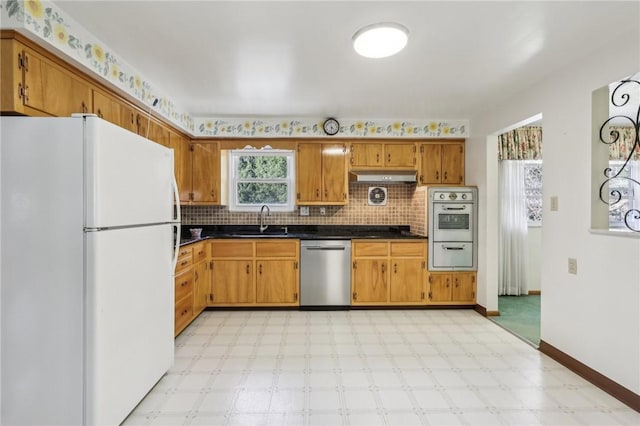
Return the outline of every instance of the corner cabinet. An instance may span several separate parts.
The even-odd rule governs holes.
[[[377,241],[365,240],[352,240],[352,306],[398,305],[421,305],[425,303],[426,240],[381,240]]]
[[[296,205],[346,205],[348,201],[347,159],[347,151],[345,143],[297,143],[296,172]]]
[[[418,177],[418,183],[422,185],[440,184],[453,185],[463,185],[465,180],[464,164],[465,160],[463,141],[455,141],[447,142],[444,141],[440,142],[429,142],[419,144],[420,163]]]

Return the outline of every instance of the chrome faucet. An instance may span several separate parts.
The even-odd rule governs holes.
[[[261,233],[265,231],[268,227],[269,225],[265,224],[265,218],[264,211],[266,207],[267,213],[266,217],[270,216],[270,210],[269,206],[265,204],[266,205],[262,205],[260,212],[259,218],[260,230]]]

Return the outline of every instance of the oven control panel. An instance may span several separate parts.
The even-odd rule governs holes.
[[[461,191],[434,191],[432,194],[432,201],[459,202],[474,201],[474,195],[473,191],[463,190]]]

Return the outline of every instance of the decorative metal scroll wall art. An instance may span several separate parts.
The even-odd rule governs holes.
[[[604,138],[611,121],[631,123],[633,143],[629,145],[628,153],[621,167],[613,167],[609,165],[604,170],[605,180],[600,187],[599,192],[600,200],[611,208],[621,207],[623,203],[628,201],[620,187],[629,186],[640,192],[640,182],[632,177],[630,161],[640,153],[640,141],[639,137],[640,123],[640,105],[633,117],[622,115],[615,115],[608,118],[602,125],[599,132],[599,138],[602,143],[609,145],[625,143],[619,130],[613,127],[609,131],[608,138]],[[640,82],[632,79],[621,80],[611,93],[611,104],[616,107],[630,106],[634,95],[640,102]],[[623,216],[625,225],[630,231],[640,232],[640,211],[638,206],[630,205]]]

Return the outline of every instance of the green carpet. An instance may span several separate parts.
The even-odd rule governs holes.
[[[501,316],[489,317],[494,321],[513,333],[537,346],[540,344],[540,295],[525,295],[521,296],[499,296],[498,308]]]

